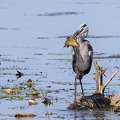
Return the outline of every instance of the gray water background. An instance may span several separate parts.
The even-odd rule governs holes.
[[[12,103],[9,97],[5,99],[1,97],[0,102],[0,119],[11,120],[17,119],[14,116],[17,112],[34,113],[38,115],[34,118],[30,119],[48,119],[48,116],[46,115],[46,111],[54,113],[50,116],[50,120],[63,119],[57,116],[62,116],[65,120],[90,119],[95,119],[98,117],[102,117],[103,119],[110,118],[113,120],[119,120],[119,115],[113,112],[109,111],[78,111],[75,115],[75,111],[71,111],[66,109],[70,102],[74,100],[74,74],[72,70],[71,61],[71,48],[63,49],[64,44],[66,37],[73,34],[81,23],[86,23],[89,28],[89,35],[87,39],[90,41],[94,49],[94,59],[97,59],[99,63],[102,67],[109,67],[105,74],[104,80],[107,81],[113,72],[120,69],[120,46],[120,27],[119,23],[120,19],[120,0],[100,0],[102,1],[94,0],[68,0],[52,0],[50,1],[46,0],[42,1],[38,0],[0,0],[0,63],[1,61],[0,70],[0,87],[11,88],[18,86],[20,86],[20,83],[25,82],[29,79],[32,79],[36,84],[34,85],[36,89],[41,90],[47,90],[52,91],[48,95],[49,98],[52,99],[53,105],[47,106],[41,103],[41,98],[35,99],[39,104],[35,106],[28,106],[28,99],[30,98],[25,96],[25,92],[20,95],[24,96],[23,100],[16,99],[12,99]],[[90,73],[83,78],[83,84],[84,90],[86,95],[90,95],[95,89],[95,82],[92,78],[96,70],[93,65]],[[120,72],[115,77],[110,83],[107,87],[105,91],[106,95],[115,95],[120,93]],[[17,69],[26,75],[18,79],[15,76]],[[81,90],[78,85],[78,95],[81,94]],[[1,91],[1,96],[5,96],[5,94]],[[56,96],[59,99],[56,103]]]

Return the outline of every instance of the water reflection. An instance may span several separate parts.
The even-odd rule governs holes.
[[[105,120],[109,119],[110,120],[111,119],[109,114],[111,114],[109,111],[108,113],[105,111],[101,111],[103,110],[99,111],[101,110],[92,110],[91,112],[89,111],[74,111],[74,120],[80,120],[78,119],[84,120],[91,119],[98,120],[102,120],[107,119]]]

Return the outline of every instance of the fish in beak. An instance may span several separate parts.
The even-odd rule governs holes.
[[[80,47],[79,43],[74,39],[74,38],[71,37],[67,38],[67,39],[65,43],[64,47],[68,47],[67,48],[70,46],[75,47]]]

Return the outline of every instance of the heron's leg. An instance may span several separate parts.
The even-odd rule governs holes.
[[[76,75],[75,75],[74,88],[75,92],[74,90],[74,95],[75,99],[74,97],[75,106],[76,104]]]
[[[84,93],[82,84],[81,79],[79,79],[81,87],[83,97],[84,97]]]

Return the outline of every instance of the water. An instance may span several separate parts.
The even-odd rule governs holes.
[[[47,0],[42,1],[36,0],[37,1],[29,0],[24,1],[22,0],[0,0],[0,63],[1,61],[0,70],[0,92],[1,96],[0,103],[0,119],[7,119],[11,120],[15,119],[14,115],[18,112],[24,112],[33,113],[37,115],[36,117],[30,119],[48,119],[47,111],[54,113],[50,116],[49,114],[50,120],[61,119],[77,120],[78,119],[97,119],[97,117],[101,117],[104,119],[108,118],[115,119],[119,119],[119,115],[109,111],[98,111],[94,112],[86,111],[78,111],[76,114],[75,111],[70,111],[66,109],[70,102],[74,100],[74,95],[73,97],[74,89],[74,74],[71,67],[71,48],[63,49],[64,44],[66,37],[73,34],[81,23],[86,23],[89,27],[90,31],[87,39],[90,41],[94,49],[94,58],[98,60],[98,61],[102,67],[108,67],[108,69],[104,75],[108,76],[103,79],[107,81],[113,72],[120,69],[119,64],[120,66],[119,56],[120,51],[119,47],[120,31],[119,23],[120,15],[120,0],[113,1],[115,0],[104,1],[104,0],[99,1],[91,0],[86,1],[70,0],[52,0],[48,2]],[[39,105],[33,106],[28,106],[28,99],[30,98],[25,95],[29,92],[29,88],[23,84],[22,86],[26,91],[22,90],[21,94],[15,96],[14,95],[12,101],[10,96],[6,95],[4,92],[6,88],[14,88],[19,86],[23,83],[26,83],[27,79],[32,79],[35,84],[34,87],[40,91],[40,97],[36,99]],[[95,82],[92,77],[96,70],[93,65],[90,73],[83,78],[83,86],[87,95],[90,95],[95,89]],[[119,72],[113,79],[110,83],[105,91],[107,95],[115,93],[113,94],[115,95],[119,93],[119,85],[120,79]],[[42,102],[42,98],[46,89],[50,92],[46,95],[53,101],[53,105],[48,106],[44,106]],[[25,74],[24,76],[18,79],[15,75],[17,72],[17,70]],[[78,88],[78,93],[82,91],[79,86]],[[23,99],[19,99],[22,95]],[[58,99],[56,102],[56,97]]]

